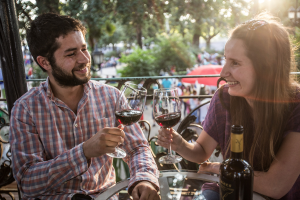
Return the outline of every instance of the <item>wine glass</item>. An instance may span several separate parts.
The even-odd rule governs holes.
[[[158,125],[165,128],[169,129],[171,132],[170,128],[174,127],[180,120],[181,116],[181,103],[178,95],[178,91],[177,88],[172,88],[170,89],[156,89],[154,90],[153,99],[153,114],[154,118]],[[182,159],[182,157],[177,155],[172,155],[171,147],[171,143],[169,149],[169,154],[160,158],[159,162],[163,164],[172,164],[180,162]]]
[[[120,127],[123,131],[124,127],[125,126],[129,126],[135,123],[139,120],[143,113],[146,101],[147,94],[147,90],[139,85],[134,84],[130,82],[126,82],[115,105],[115,116],[117,120],[121,125]],[[108,155],[115,158],[123,158],[126,156],[126,152],[117,146],[114,153],[107,153],[107,156]]]

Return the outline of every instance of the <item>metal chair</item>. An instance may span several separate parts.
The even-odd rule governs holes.
[[[10,147],[9,140],[9,116],[7,111],[1,108],[0,109],[0,159],[0,199],[4,199],[1,195],[1,194],[5,194],[9,196],[11,199],[15,199],[15,198],[12,192],[19,192],[18,188],[6,188],[4,187],[14,182],[14,179],[12,171],[12,164]]]

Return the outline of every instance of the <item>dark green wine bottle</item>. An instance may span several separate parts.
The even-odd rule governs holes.
[[[220,167],[220,177],[219,181],[220,191],[220,200],[253,200],[253,170],[251,166],[247,161],[243,159],[243,150],[244,138],[243,140],[244,131],[243,126],[237,125],[232,125],[231,130],[231,153],[230,157],[223,162]]]

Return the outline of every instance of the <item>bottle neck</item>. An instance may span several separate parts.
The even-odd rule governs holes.
[[[231,133],[231,153],[230,157],[233,158],[238,159],[242,159],[243,157],[243,143],[244,145],[243,137],[243,133]]]
[[[236,153],[231,151],[230,158],[235,159],[243,159],[243,153]]]

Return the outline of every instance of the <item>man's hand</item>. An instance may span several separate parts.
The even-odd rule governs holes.
[[[132,192],[132,194],[133,200],[160,200],[160,195],[159,197],[158,193],[155,188],[150,182],[146,181],[141,181],[135,186]]]
[[[119,143],[123,143],[124,141],[125,133],[121,129],[116,127],[110,128],[107,127],[102,129],[94,135],[88,140],[83,144],[83,150],[86,157],[88,159],[95,157],[101,156],[107,153],[111,153],[115,152],[115,148]]]

